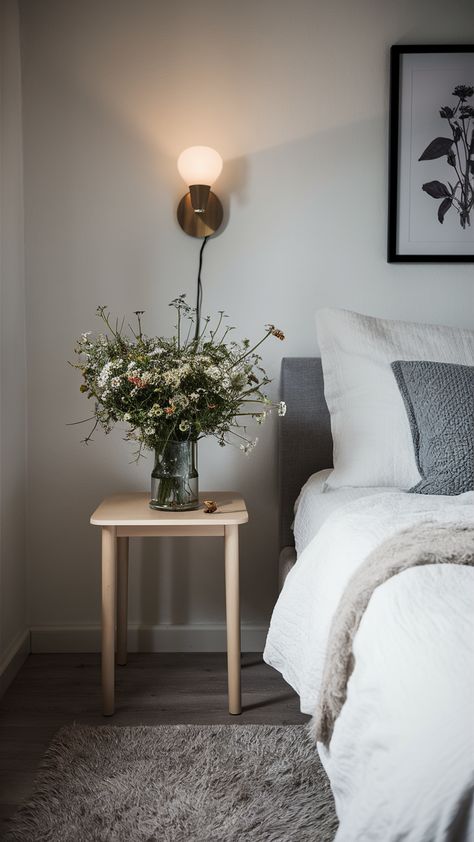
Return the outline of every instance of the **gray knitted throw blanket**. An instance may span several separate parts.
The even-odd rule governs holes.
[[[474,566],[474,526],[453,524],[445,525],[423,522],[400,532],[385,541],[372,551],[350,579],[341,599],[330,629],[320,696],[311,731],[317,740],[328,746],[332,735],[335,721],[346,699],[347,684],[354,667],[354,659],[352,645],[362,617],[374,590],[392,577],[412,567],[429,564],[460,564]]]

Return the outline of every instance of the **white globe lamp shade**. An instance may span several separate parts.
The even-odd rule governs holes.
[[[195,146],[186,149],[181,153],[178,159],[177,166],[178,170],[186,185],[205,185],[210,187],[218,179],[223,167],[223,162],[221,157],[218,152],[210,147],[204,146]]]

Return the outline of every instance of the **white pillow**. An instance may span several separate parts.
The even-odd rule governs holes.
[[[324,309],[317,312],[316,321],[323,370],[325,395],[331,417],[331,425],[334,447],[334,469],[327,481],[328,487],[355,486],[390,486],[407,490],[421,479],[415,463],[414,449],[405,407],[390,365],[394,360],[424,360],[474,365],[474,331],[443,326],[383,320],[344,310]]]

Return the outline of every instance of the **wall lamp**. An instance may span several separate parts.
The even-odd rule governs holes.
[[[188,235],[199,238],[207,238],[216,232],[222,223],[223,215],[223,209],[220,201],[216,195],[211,191],[211,187],[220,175],[223,165],[222,158],[216,150],[206,146],[195,146],[185,149],[180,155],[177,162],[178,170],[189,190],[179,203],[177,211],[177,216],[180,226]]]

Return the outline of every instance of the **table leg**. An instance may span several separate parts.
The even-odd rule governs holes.
[[[227,647],[228,686],[229,702],[229,714],[241,714],[241,683],[240,660],[240,607],[239,584],[239,558],[238,525],[225,526],[225,577],[226,599]]]
[[[103,715],[108,716],[114,714],[115,642],[116,585],[116,563],[117,551],[116,528],[112,526],[102,527],[102,699]]]
[[[117,540],[117,664],[126,666],[127,660],[128,594],[128,559],[129,541],[128,537],[119,537]]]

